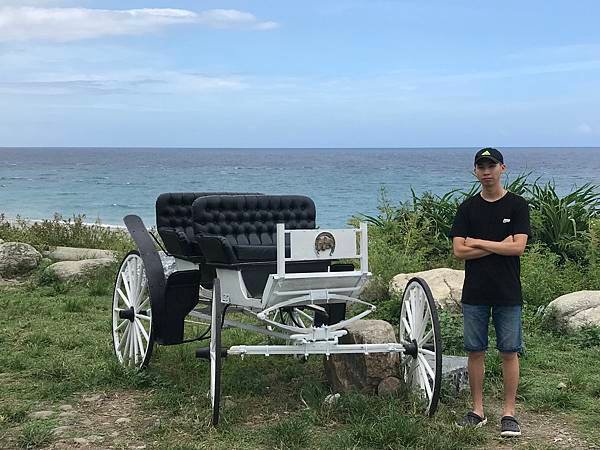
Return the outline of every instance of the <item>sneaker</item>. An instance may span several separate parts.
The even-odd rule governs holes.
[[[456,422],[456,425],[461,428],[479,428],[487,423],[487,418],[483,418],[477,414],[470,410],[460,421]]]
[[[521,429],[519,423],[515,417],[511,416],[503,416],[501,419],[501,433],[500,433],[502,437],[515,437],[521,435]]]

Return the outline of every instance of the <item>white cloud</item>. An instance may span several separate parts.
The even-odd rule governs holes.
[[[0,41],[24,41],[37,39],[61,42],[121,35],[136,35],[154,32],[169,26],[184,24],[198,24],[212,28],[266,30],[276,28],[278,23],[270,21],[260,21],[251,13],[235,10],[216,9],[199,12],[181,9],[153,8],[122,10],[109,10],[78,8],[8,7],[0,7]]]
[[[588,135],[593,133],[594,131],[592,127],[587,123],[584,122],[579,125],[578,124],[577,130],[579,133]]]
[[[120,71],[91,75],[87,74],[47,73],[19,80],[0,80],[0,94],[19,95],[61,95],[84,94],[192,94],[245,89],[246,85],[242,80],[233,76],[213,76],[204,74],[188,72],[141,70],[134,71]]]

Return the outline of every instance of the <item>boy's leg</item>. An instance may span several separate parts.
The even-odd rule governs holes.
[[[504,395],[503,416],[514,416],[517,390],[519,379],[519,360],[518,355],[522,350],[522,339],[521,306],[519,305],[509,306],[493,306],[493,319],[496,332],[497,348],[501,355],[502,359],[504,390]]]
[[[463,304],[464,334],[464,347],[468,354],[468,370],[471,395],[473,403],[473,412],[484,419],[483,394],[483,384],[485,368],[485,354],[488,344],[488,326],[490,314],[490,307],[487,305],[475,305]]]
[[[517,353],[511,353],[501,352],[502,360],[502,365],[503,377],[504,391],[503,416],[515,416],[515,408],[517,389],[519,381],[519,361]]]
[[[485,368],[485,352],[469,352],[468,357],[468,367],[469,383],[473,406],[473,412],[474,412],[481,417],[485,417],[483,405],[483,384]]]

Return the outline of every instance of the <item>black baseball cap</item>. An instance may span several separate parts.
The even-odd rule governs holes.
[[[484,159],[488,159],[496,163],[504,164],[503,155],[497,149],[488,147],[489,148],[483,148],[475,154],[474,163],[477,164],[480,160]]]

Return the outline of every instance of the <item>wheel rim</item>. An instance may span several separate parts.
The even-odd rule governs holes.
[[[113,296],[112,324],[114,349],[120,363],[127,367],[141,368],[146,365],[150,357],[153,343],[152,336],[152,314],[147,279],[143,261],[139,255],[135,252],[126,256],[122,263],[118,273]]]
[[[405,347],[402,364],[402,373],[407,386],[411,389],[417,390],[425,404],[425,414],[433,415],[437,407],[441,382],[441,337],[438,319],[434,301],[428,288],[425,283],[418,280],[412,280],[407,284],[402,301],[399,331],[399,340]]]

